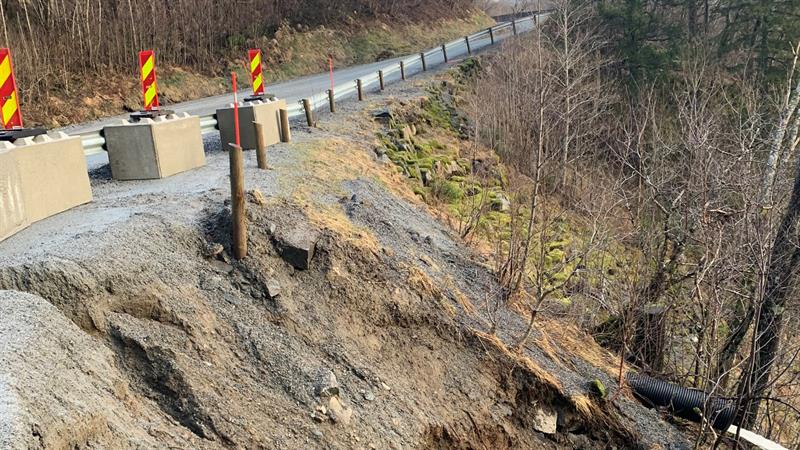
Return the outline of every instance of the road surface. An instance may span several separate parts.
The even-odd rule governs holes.
[[[330,74],[325,72],[267,86],[267,92],[287,101],[290,105],[315,95],[324,94],[330,86]],[[228,106],[234,100],[231,93],[163,106],[180,113],[202,116],[214,114],[217,109]],[[361,65],[334,70],[334,84],[338,86],[374,74],[379,70],[394,67],[401,61],[417,55],[407,55],[407,56]],[[106,125],[116,123],[129,117],[125,114],[67,127],[58,130],[73,135],[96,133]],[[440,47],[426,51],[426,65],[429,70],[443,67],[445,63]],[[464,39],[450,43],[447,48],[448,57],[451,61],[467,55],[467,47]],[[470,39],[470,47],[474,53],[490,47],[491,41],[487,32],[485,35]],[[107,154],[102,153],[86,157],[90,169],[103,165],[108,162]],[[421,63],[418,58],[405,66],[406,76],[410,77],[422,71]],[[495,31],[495,41],[499,42],[513,35],[511,26]],[[524,33],[534,28],[534,22],[530,20],[522,20],[517,25],[518,33]],[[385,83],[390,84],[400,80],[400,73],[396,70],[385,76]],[[378,90],[377,82],[364,88],[367,92]],[[346,97],[354,97],[354,93]]]

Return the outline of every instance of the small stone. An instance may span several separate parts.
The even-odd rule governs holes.
[[[557,423],[558,415],[552,408],[545,406],[541,406],[535,411],[532,423],[534,429],[545,434],[555,434],[557,430]]]
[[[431,185],[434,179],[434,173],[428,170],[420,170],[421,176],[422,181],[424,186],[426,186],[426,187]]]
[[[297,269],[304,270],[308,269],[313,258],[319,237],[318,233],[306,227],[298,227],[288,233],[276,235],[276,247],[282,258],[288,263]]]
[[[387,383],[381,383],[382,388],[387,391],[391,391],[391,387],[386,384]]]
[[[445,176],[449,178],[453,176],[461,176],[465,175],[466,171],[455,161],[451,161],[443,167],[443,171]]]
[[[277,227],[275,223],[273,222],[268,222],[266,225],[267,230],[268,234],[273,235],[275,234]]]
[[[274,299],[281,295],[281,287],[277,280],[273,279],[269,279],[266,284],[267,290],[267,294],[270,299]]]
[[[472,197],[477,195],[481,193],[481,189],[477,186],[468,186],[464,191],[466,196],[468,197]]]
[[[411,128],[407,125],[405,126],[404,126],[401,132],[402,132],[402,138],[405,140],[410,140],[413,136],[413,134]]]
[[[316,429],[314,429],[313,431],[312,429],[312,434],[315,438],[319,439],[323,438],[324,435],[323,434],[320,430]]]
[[[591,390],[602,399],[606,399],[607,392],[604,384],[598,379],[594,379],[590,384]]]
[[[229,274],[234,270],[233,266],[222,261],[214,260],[210,262],[213,269],[219,273],[225,274]]]
[[[248,199],[250,202],[263,207],[266,203],[266,199],[259,189],[255,189],[248,192]]]
[[[334,373],[330,370],[322,367],[318,372],[315,384],[315,395],[321,398],[338,396],[340,392],[338,382]]]
[[[217,243],[207,243],[203,251],[204,256],[208,258],[218,258],[224,251],[224,245]]]
[[[371,391],[366,391],[363,395],[364,399],[370,402],[374,401],[376,398],[375,394]]]
[[[510,201],[503,195],[498,195],[491,203],[491,207],[492,211],[501,212],[506,212],[510,210],[511,206]]]
[[[352,417],[353,411],[342,403],[339,397],[331,397],[328,403],[328,417],[335,423],[343,425],[348,425]]]
[[[375,119],[387,120],[392,118],[393,116],[389,110],[388,109],[384,109],[372,114]]]

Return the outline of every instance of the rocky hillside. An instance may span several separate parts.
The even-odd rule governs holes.
[[[217,139],[206,140],[208,166],[164,180],[117,183],[103,169],[92,174],[95,202],[38,224],[0,244],[0,372],[0,448],[418,448],[422,449],[513,448],[690,448],[682,433],[625,393],[616,393],[615,359],[570,324],[542,321],[522,352],[511,352],[506,345],[525,328],[525,319],[513,311],[502,311],[502,329],[492,335],[487,312],[498,286],[485,258],[437,217],[385,153],[375,136],[395,135],[389,123],[396,113],[422,104],[431,79],[421,78],[360,104],[342,104],[336,116],[323,116],[315,130],[296,125],[294,142],[269,148],[270,171],[257,170],[254,155],[246,155],[250,254],[242,262],[230,259],[227,159]]]

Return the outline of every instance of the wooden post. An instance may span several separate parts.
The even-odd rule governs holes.
[[[423,71],[427,71],[427,69],[425,53],[423,52],[424,53],[420,53],[422,68]]]
[[[403,80],[403,82],[406,78],[405,74],[405,70],[404,61],[401,60],[399,63],[401,75],[401,80]]]
[[[362,83],[361,79],[357,79],[356,81],[357,87],[358,97],[358,101],[363,101],[364,99]]]
[[[512,24],[513,34],[516,35],[517,35],[517,31],[516,20],[514,19],[512,19]]]
[[[443,55],[444,61],[446,64],[448,61],[448,57],[447,53],[446,44],[442,44],[442,47],[441,47]]]
[[[287,109],[280,109],[279,116],[280,114],[281,128],[281,142],[286,143],[291,142],[291,132],[289,124],[289,117]]]
[[[472,53],[469,36],[465,36],[465,41],[467,49],[468,55],[471,55]]]
[[[308,126],[312,127],[314,126],[313,119],[313,113],[309,99],[304,99],[302,100],[304,108]]]
[[[335,103],[335,99],[334,90],[332,89],[327,90],[329,102],[329,108],[331,113],[335,113],[336,112]]]
[[[257,143],[256,150],[257,164],[260,169],[264,170],[268,169],[267,163],[266,152],[266,146],[264,141],[263,130],[263,124],[256,121],[252,121],[255,129]]]
[[[235,259],[240,260],[247,256],[247,229],[245,211],[244,177],[243,156],[243,152],[240,145],[230,144],[231,148],[229,152],[230,166],[231,194],[232,224],[232,241],[233,251]]]
[[[488,28],[490,39],[491,45],[494,45],[495,43],[493,28],[491,27]]]
[[[384,74],[382,70],[379,70],[378,73],[380,88],[380,89],[382,92],[385,88],[384,78]]]

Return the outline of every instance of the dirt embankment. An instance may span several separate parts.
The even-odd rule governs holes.
[[[252,154],[246,161],[250,255],[239,263],[228,258],[227,156],[218,150],[219,142],[207,141],[208,167],[160,181],[119,183],[108,180],[102,170],[92,175],[96,202],[41,223],[0,244],[0,302],[0,448],[493,448],[687,448],[683,435],[624,394],[611,404],[591,393],[590,382],[598,378],[611,390],[616,390],[606,354],[566,324],[539,331],[521,355],[507,351],[504,342],[524,328],[524,320],[508,312],[499,336],[488,335],[486,310],[497,287],[484,262],[426,210],[392,165],[375,158],[373,136],[382,126],[371,118],[386,107],[386,99],[369,104],[343,104],[337,117],[322,117],[319,130],[296,129],[294,143],[269,149],[271,171],[258,171]],[[390,103],[417,102],[427,81],[389,89]]]

